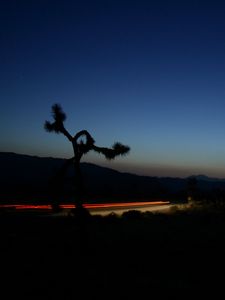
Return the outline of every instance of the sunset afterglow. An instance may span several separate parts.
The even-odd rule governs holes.
[[[224,116],[225,104],[224,98],[225,66],[224,53],[225,1],[167,1],[163,0],[153,1],[89,1],[26,1],[4,0],[0,9],[1,41],[0,56],[2,60],[0,72],[1,87],[0,92],[1,103],[0,120],[1,151],[48,157],[70,158],[73,151],[63,137],[46,133],[43,129],[43,122],[49,118],[50,108],[53,103],[60,103],[67,114],[66,127],[72,134],[85,128],[94,138],[97,145],[111,146],[114,141],[120,141],[131,148],[129,156],[110,162],[95,153],[90,152],[83,161],[90,162],[122,171],[141,175],[183,177],[199,174],[215,177],[225,178],[225,141],[224,136],[225,120]]]

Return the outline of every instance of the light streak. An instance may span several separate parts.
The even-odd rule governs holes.
[[[88,209],[93,209],[116,208],[137,207],[151,206],[158,205],[167,205],[171,203],[168,201],[149,201],[147,202],[125,202],[115,203],[117,202],[111,203],[106,203],[90,204],[84,203],[83,206]],[[5,205],[0,205],[0,208],[4,208],[8,209],[13,208],[17,210],[45,210],[52,210],[52,205],[50,204],[42,204],[38,205],[28,204],[3,204]],[[71,209],[75,208],[75,204],[62,204],[61,203],[60,208],[65,209]]]

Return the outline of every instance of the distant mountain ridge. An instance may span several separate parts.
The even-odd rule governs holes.
[[[209,177],[205,175],[200,174],[198,175],[194,175],[187,177],[190,178],[194,178],[198,180],[205,181],[214,182],[218,181],[216,182],[221,182],[225,181],[225,178],[219,178]]]
[[[186,199],[187,193],[187,186],[188,178],[157,177],[143,176],[128,173],[124,173],[108,168],[89,163],[83,162],[81,167],[84,178],[85,188],[87,199],[149,199]],[[51,179],[66,159],[57,158],[33,156],[8,152],[0,152],[0,201],[19,201],[23,200],[28,201],[33,200],[42,201],[46,201],[50,198],[49,187],[49,183]],[[196,177],[199,189],[203,191],[209,191],[215,189],[225,189],[225,180],[208,177],[204,175],[189,176],[189,178]],[[67,200],[73,192],[74,186],[74,172],[72,167],[68,170],[63,187]]]

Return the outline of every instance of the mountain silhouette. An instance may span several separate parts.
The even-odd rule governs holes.
[[[135,200],[143,200],[168,199],[182,201],[186,199],[187,179],[181,178],[159,177],[141,176],[133,174],[120,172],[109,168],[103,167],[90,163],[82,162],[81,169],[84,177],[85,193],[84,201],[96,202]],[[61,167],[65,160],[60,158],[42,157],[19,154],[8,152],[0,152],[0,197],[1,203],[7,202],[12,202],[25,201],[41,203],[50,201],[49,190],[49,182],[57,170]],[[202,174],[200,178],[196,175],[199,189],[203,191],[208,191],[220,188],[225,190],[225,180],[218,180],[202,177]],[[73,192],[74,174],[74,169],[70,168],[66,176],[64,184],[64,196],[62,200],[66,202],[70,201]]]
[[[187,177],[190,178],[194,178],[201,181],[216,182],[224,182],[225,180],[225,179],[210,177],[207,176],[202,174],[198,174],[200,175],[194,175]]]

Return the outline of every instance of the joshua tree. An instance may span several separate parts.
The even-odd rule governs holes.
[[[117,156],[121,155],[125,155],[129,152],[130,148],[118,142],[114,143],[112,148],[99,147],[95,145],[95,141],[87,130],[82,130],[78,132],[73,136],[66,130],[64,126],[64,122],[66,119],[66,115],[59,104],[54,104],[52,107],[52,114],[54,121],[53,123],[46,121],[44,125],[45,130],[49,132],[62,133],[72,144],[74,156],[67,161],[64,168],[62,172],[59,172],[61,175],[65,173],[65,169],[67,168],[69,164],[73,163],[75,171],[75,175],[76,181],[75,183],[77,187],[77,194],[75,198],[75,204],[76,208],[83,208],[82,204],[83,186],[83,182],[81,170],[80,163],[82,156],[92,150],[105,156],[105,158],[110,160],[115,158]],[[84,142],[82,138],[86,139]]]

